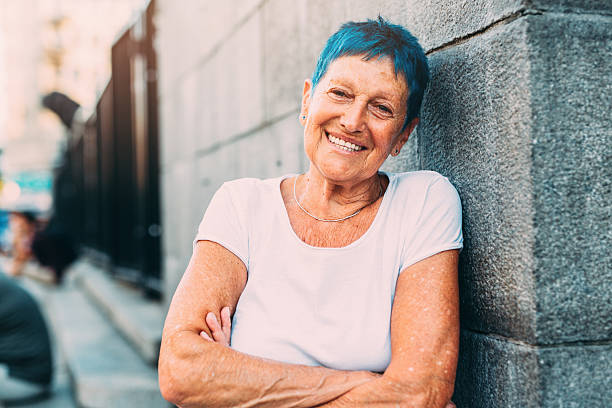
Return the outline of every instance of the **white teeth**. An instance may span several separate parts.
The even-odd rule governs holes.
[[[331,135],[328,135],[328,139],[333,143],[347,151],[358,151],[362,149],[362,147],[349,142],[347,142],[339,138],[335,137]]]

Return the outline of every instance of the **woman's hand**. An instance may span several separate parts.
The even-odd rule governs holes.
[[[225,346],[229,347],[231,339],[231,314],[229,306],[226,306],[220,311],[221,323],[220,325],[214,313],[210,312],[207,314],[205,320],[208,327],[211,332],[213,337],[211,338],[206,331],[201,331],[200,336],[209,341],[218,343]]]

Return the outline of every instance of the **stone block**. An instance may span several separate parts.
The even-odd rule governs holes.
[[[285,115],[284,119],[277,121],[269,127],[270,136],[273,143],[278,144],[278,152],[275,164],[276,168],[266,177],[273,177],[291,173],[301,173],[307,170],[309,166],[309,161],[305,154],[303,140],[304,129],[299,122],[299,111],[296,110]]]
[[[580,344],[545,347],[538,350],[539,374],[539,380],[541,391],[542,408],[565,407],[573,408],[590,407],[604,407],[609,405],[612,398],[612,389],[609,384],[612,377],[612,344],[608,341],[607,343],[587,345]]]
[[[463,327],[480,332],[495,333],[532,343],[536,334],[535,318],[536,310],[533,247],[534,243],[531,163],[532,159],[530,92],[530,56],[527,34],[528,20],[520,19],[486,32],[466,42],[431,54],[429,58],[432,72],[432,81],[425,97],[418,133],[418,147],[421,168],[435,170],[448,177],[460,194],[463,207],[464,248],[460,258],[460,295]]]
[[[179,8],[175,2],[166,0],[158,1],[158,18],[156,22],[158,26],[158,37],[156,45],[160,55],[161,93],[163,95],[173,88],[185,73],[195,69],[214,55],[218,48],[238,30],[260,7],[262,0],[236,0],[229,2],[217,2],[190,0],[181,3]]]
[[[480,332],[491,332],[533,343],[555,343],[569,341],[609,339],[612,333],[612,305],[609,300],[610,256],[605,243],[610,241],[610,135],[608,114],[610,110],[610,77],[606,73],[611,54],[609,18],[589,15],[545,15],[527,16],[489,31],[467,42],[431,55],[433,82],[426,96],[423,119],[419,127],[419,153],[422,167],[436,170],[449,177],[460,192],[464,209],[465,248],[461,257],[461,292],[463,321],[466,326]]]
[[[387,0],[372,2],[344,0],[332,2],[317,0],[312,0],[307,2],[306,16],[308,28],[306,35],[313,45],[308,45],[307,56],[315,59],[328,36],[339,28],[343,22],[351,20],[363,20],[367,18],[376,18],[379,14],[393,22],[404,25],[415,35],[427,51],[441,46],[459,38],[463,38],[480,31],[494,23],[525,9],[524,0],[505,0],[501,1],[485,0],[439,1],[435,0],[417,1]]]
[[[191,254],[191,243],[197,227],[187,215],[192,214],[197,205],[195,201],[195,191],[197,180],[195,159],[174,165],[162,178],[162,208],[163,226],[162,241],[164,254],[173,256],[179,259],[188,259]]]
[[[538,357],[535,348],[471,332],[462,329],[459,361],[455,386],[455,391],[452,399],[459,408],[540,408],[539,393],[538,377],[539,373]]]
[[[311,77],[316,65],[317,59],[325,44],[329,36],[339,28],[342,23],[350,20],[343,0],[332,1],[332,2],[320,0],[308,0],[301,17],[305,21],[302,35],[304,39],[301,43],[303,48],[299,51],[303,52],[304,69]]]
[[[574,345],[547,347],[535,347],[520,343],[463,330],[461,337],[461,350],[453,400],[459,408],[505,408],[600,407],[607,406],[612,394],[608,383],[612,373],[612,366],[609,361],[612,350],[612,345]]]
[[[163,307],[165,311],[167,311],[173,296],[186,268],[187,264],[182,259],[180,260],[175,256],[164,253],[163,260]],[[167,312],[163,314],[165,316]]]
[[[227,63],[236,66],[235,76],[227,79],[234,84],[235,93],[230,101],[231,109],[226,120],[235,124],[235,128],[230,129],[230,135],[240,134],[250,131],[261,124],[264,119],[265,93],[262,76],[264,56],[262,52],[262,12],[257,12],[229,40],[225,49],[231,58],[226,59]]]
[[[589,12],[600,13],[609,15],[612,10],[612,3],[608,0],[533,0],[531,6],[540,10],[547,11],[572,12],[580,13]]]
[[[177,256],[188,261],[192,253],[192,243],[199,221],[193,214],[200,207],[196,201],[195,187],[197,184],[196,162],[193,160],[178,166],[175,181],[177,184],[177,193],[172,199],[177,202],[176,213],[172,214],[165,222],[177,224],[177,234],[174,238],[178,244]]]
[[[311,76],[315,61],[311,59],[306,60],[306,54],[302,51],[308,41],[303,35],[305,21],[304,14],[306,0],[299,0],[289,3],[282,0],[270,0],[262,8],[263,21],[262,26],[263,43],[264,101],[267,120],[274,120],[290,111],[300,108],[304,79]]]
[[[214,151],[199,158],[197,166],[200,180],[198,195],[202,207],[199,217],[200,219],[211,197],[223,182],[242,177],[273,178],[283,174],[303,171],[306,161],[303,152],[303,130],[298,119],[298,111],[294,110],[278,121],[252,134],[228,144],[224,144]]]
[[[195,74],[197,77],[197,111],[198,133],[196,137],[197,152],[205,149],[217,143],[223,138],[219,133],[219,120],[217,99],[218,99],[219,78],[217,78],[217,70],[220,65],[218,55],[200,67]]]
[[[177,98],[173,104],[173,122],[175,125],[170,134],[165,135],[176,146],[174,147],[176,154],[175,161],[181,163],[192,159],[196,153],[198,143],[198,139],[202,132],[201,128],[200,113],[202,106],[200,96],[197,85],[199,79],[195,72],[190,72],[177,85]]]
[[[264,119],[264,97],[262,81],[261,27],[261,13],[256,13],[229,38],[223,43],[216,54],[197,73],[200,78],[207,77],[211,80],[202,79],[200,83],[208,88],[200,90],[203,96],[199,109],[207,114],[201,116],[202,120],[211,119],[211,123],[204,123],[200,126],[204,134],[200,135],[199,144],[200,150],[206,150],[219,143],[223,143],[236,136],[249,131],[261,124]]]
[[[238,178],[238,173],[237,166],[238,160],[236,156],[235,148],[231,145],[221,145],[218,149],[198,158],[197,165],[197,170],[200,183],[198,186],[198,190],[197,194],[199,198],[200,210],[200,218],[202,217],[209,202],[216,190],[220,187],[223,182]]]
[[[162,177],[162,195],[161,206],[163,223],[162,242],[162,247],[164,295],[164,300],[168,305],[188,263],[192,252],[192,241],[197,229],[198,224],[193,214],[200,206],[196,197],[198,178],[194,170],[195,166],[194,160],[177,167]]]
[[[160,95],[164,96],[171,92],[177,86],[181,76],[193,68],[201,56],[198,50],[202,45],[207,43],[206,39],[215,36],[213,31],[204,36],[200,29],[207,26],[201,24],[200,18],[202,14],[201,7],[197,6],[193,0],[188,0],[178,8],[174,2],[162,0],[156,4],[156,22],[157,35],[155,41],[155,46],[159,56],[158,64]],[[179,60],[182,64],[176,64]]]
[[[180,67],[172,61],[176,61],[177,53],[173,46],[173,42],[177,39],[175,25],[173,25],[171,16],[173,12],[172,2],[163,0],[157,3],[156,10],[157,15],[155,24],[156,24],[157,35],[154,41],[154,46],[157,53],[158,85],[158,93],[160,97],[160,101],[163,101],[171,92],[174,82],[179,75],[177,71]]]
[[[174,198],[178,194],[177,190],[178,186],[173,172],[168,170],[162,173],[160,183],[161,181],[161,217],[163,221],[163,232],[161,236],[164,255],[172,255],[176,256],[179,250],[176,238],[178,234],[177,226],[176,222],[167,222],[170,220],[175,220],[177,212],[179,208],[179,204]]]
[[[399,3],[398,10],[398,22],[406,26],[419,40],[426,51],[442,46],[458,39],[467,37],[479,32],[497,22],[519,13],[525,7],[522,0],[463,0],[459,1],[447,0],[443,1],[431,0],[424,1],[416,0],[409,0],[405,2],[395,0],[394,3]]]
[[[195,75],[191,74],[185,77],[183,81],[177,82],[171,93],[160,99],[160,145],[161,163],[162,167],[167,167],[172,166],[177,163],[184,162],[185,158],[195,153],[196,149],[196,143],[195,139],[197,130],[197,123],[194,118],[195,114],[199,108],[196,104],[196,89],[193,88],[197,80]]]
[[[160,100],[159,111],[160,163],[161,167],[170,165],[175,159],[177,155],[176,150],[176,144],[174,141],[172,136],[176,134],[174,110],[174,103],[176,100],[173,94],[169,94]]]
[[[536,261],[537,333],[538,343],[552,343],[593,340],[608,340],[612,338],[612,255],[609,249],[612,238],[612,133],[610,117],[612,110],[612,18],[590,15],[568,14],[545,14],[528,18],[531,59],[531,75],[530,84],[533,140],[531,174],[533,184],[535,241],[534,254]]]
[[[298,112],[294,110],[283,119],[259,131],[248,138],[242,139],[234,145],[227,147],[234,150],[238,164],[238,177],[247,177],[270,178],[279,176],[284,173],[300,171],[301,161],[301,152],[303,152],[303,131],[297,118]]]

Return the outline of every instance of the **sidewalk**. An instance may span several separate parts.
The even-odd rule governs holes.
[[[44,272],[34,262],[28,265],[20,282],[38,301],[48,322],[54,344],[56,371],[52,396],[48,399],[19,407],[44,408],[90,408],[155,407],[166,408],[170,406],[161,396],[158,389],[156,364],[163,321],[163,310],[159,304],[145,300],[138,291],[112,279],[104,272],[82,258],[74,264],[67,273],[64,283],[60,287],[44,283]],[[6,260],[0,258],[0,268]]]
[[[26,276],[19,278],[20,284],[24,287],[31,293],[41,306],[41,309],[47,321],[49,328],[54,351],[54,372],[52,386],[49,397],[30,403],[17,405],[0,403],[0,408],[18,407],[23,408],[77,408],[78,406],[73,397],[68,370],[65,362],[58,348],[58,343],[49,321],[49,317],[42,301],[41,295],[45,289],[45,284],[39,281],[34,280],[31,276],[35,275],[46,276],[37,270],[35,264],[28,264],[26,268]],[[0,259],[0,272],[6,269],[7,258],[2,256]]]

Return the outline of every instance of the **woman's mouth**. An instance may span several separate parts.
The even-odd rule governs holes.
[[[364,147],[348,142],[336,137],[331,135],[328,133],[326,133],[328,140],[337,147],[346,151],[351,152],[356,152],[364,149]]]

